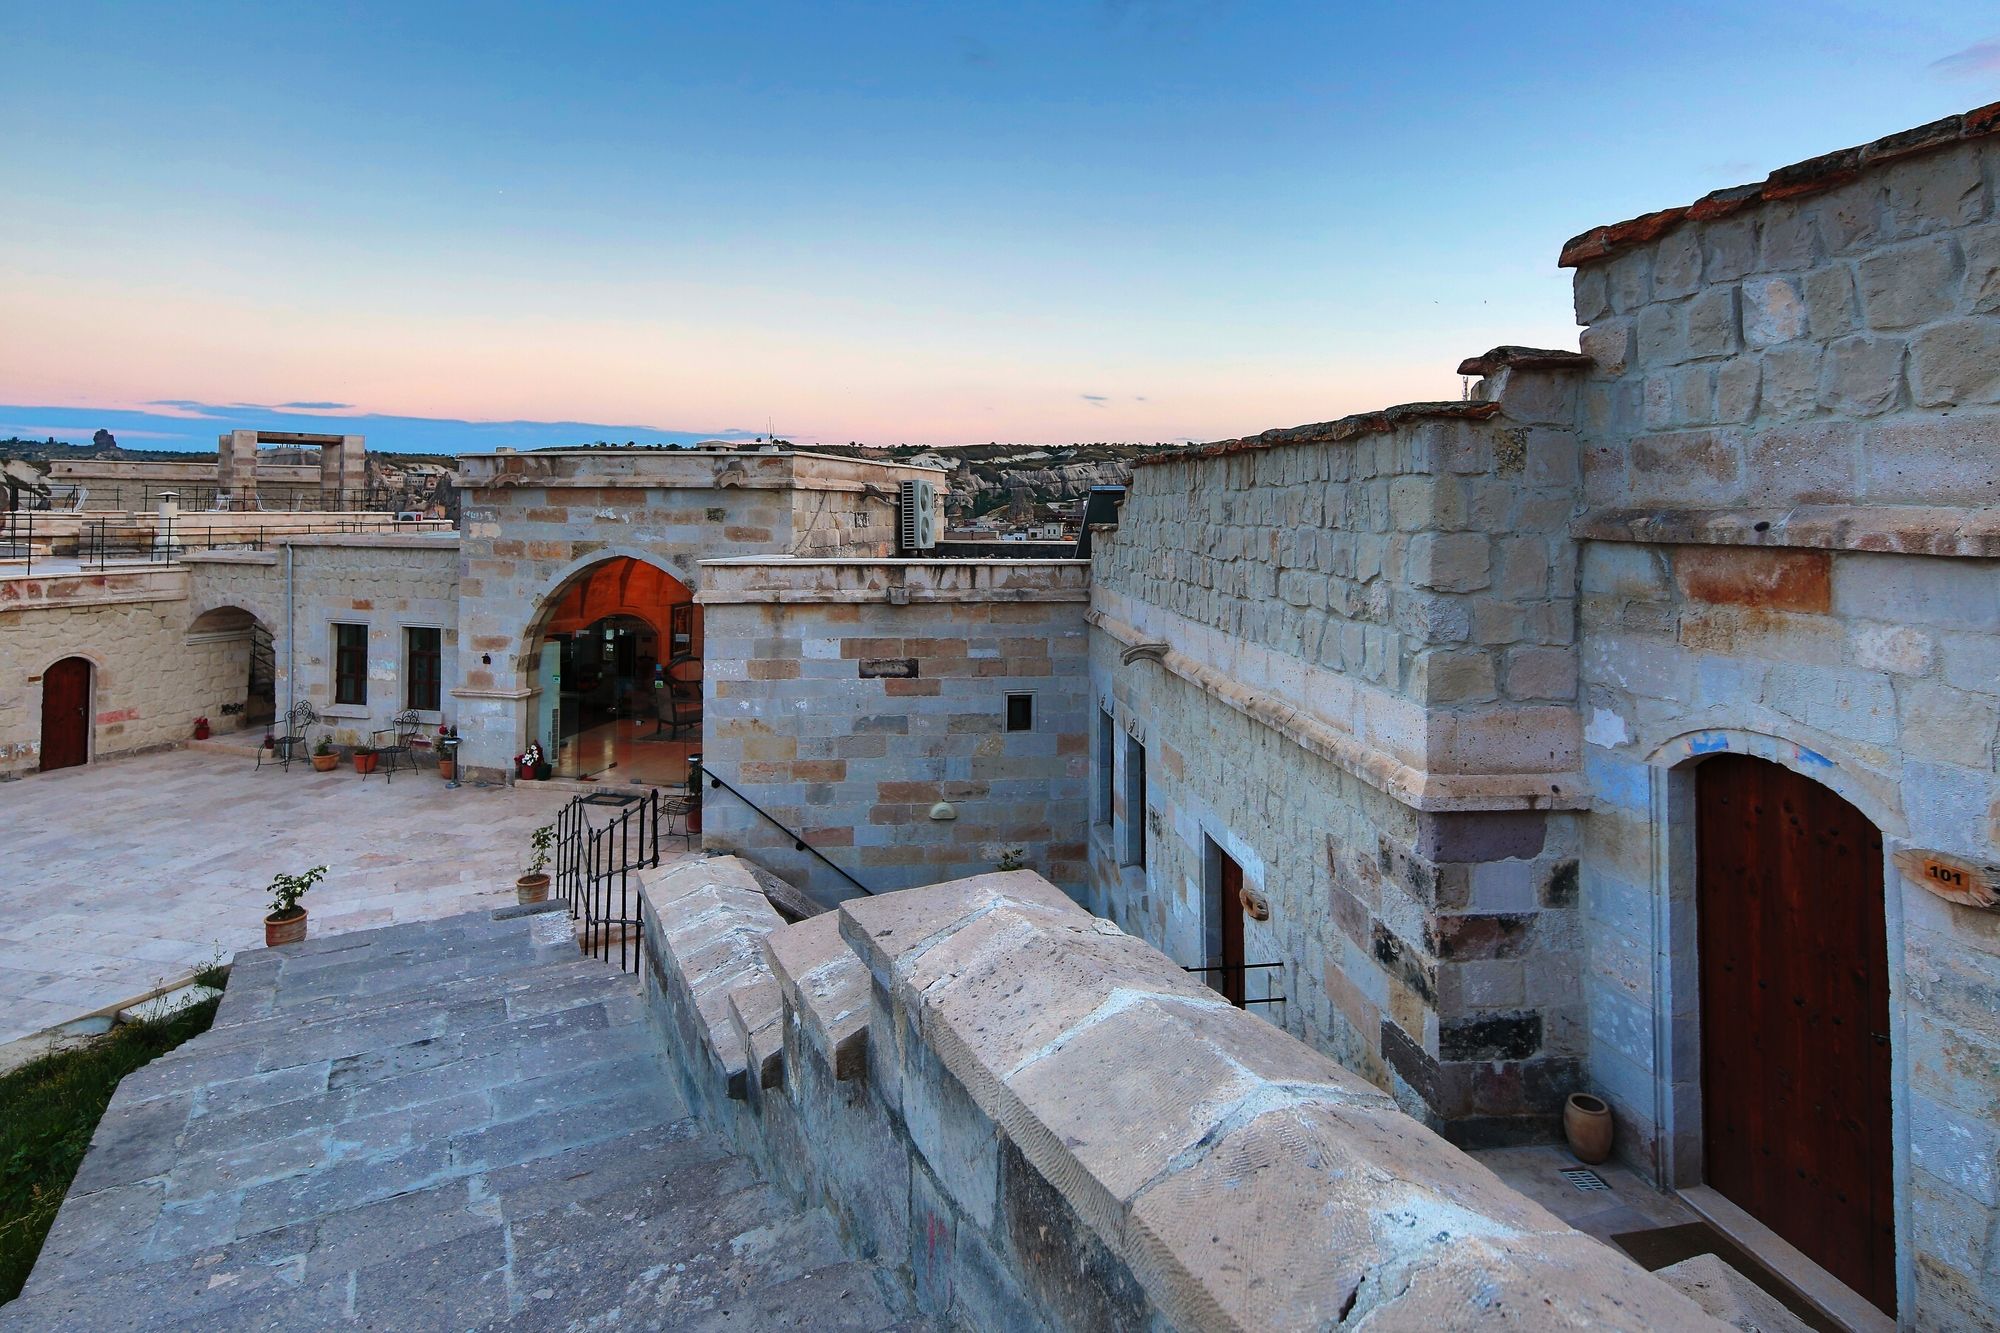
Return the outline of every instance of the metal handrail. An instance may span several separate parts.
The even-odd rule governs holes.
[[[572,920],[583,920],[582,951],[603,961],[610,962],[610,927],[625,927],[618,937],[618,960],[622,971],[637,971],[642,962],[644,945],[643,920],[635,912],[636,895],[630,881],[631,871],[659,866],[662,801],[657,789],[598,830],[587,827],[586,796],[576,796],[557,814],[556,873],[551,884],[553,894],[568,905]],[[618,910],[613,911],[612,897],[615,890]]]
[[[808,853],[866,895],[874,896],[875,892],[808,843],[802,837],[727,782],[706,768],[697,770],[701,778],[707,781],[712,789],[719,788],[727,791],[791,839],[795,850]]]
[[[1264,963],[1224,964],[1205,966],[1193,966],[1183,965],[1183,971],[1196,974],[1248,972],[1254,970],[1281,969],[1286,965],[1281,962],[1268,962]],[[1246,997],[1241,1001],[1241,1005],[1283,1003],[1287,997],[1281,994],[1256,998]]]

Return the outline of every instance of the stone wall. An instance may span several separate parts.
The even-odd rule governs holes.
[[[1085,565],[1074,561],[845,561],[770,559],[706,562],[701,571],[707,660],[702,748],[705,765],[871,890],[899,889],[990,869],[1010,854],[1075,892],[1085,883],[1086,694]],[[710,791],[703,812],[705,846],[739,851],[830,902],[857,892],[841,875],[794,847],[791,838],[724,791]],[[1008,731],[1008,695],[1029,695],[1033,715],[1028,730]],[[949,804],[954,818],[933,818],[938,802]]]
[[[843,904],[837,912],[782,926],[743,864],[727,857],[689,862],[645,876],[646,997],[689,1101],[798,1196],[829,1208],[852,1251],[903,1270],[921,1310],[953,1328],[1208,1329],[1471,1327],[1720,1328],[1694,1304],[1611,1248],[1575,1232],[1391,1106],[1382,1094],[1312,1051],[1220,1001],[1151,947],[1086,914],[1034,873],[991,875]]]
[[[1093,564],[1094,813],[1091,905],[1191,967],[1220,966],[1220,858],[1235,860],[1269,918],[1245,920],[1245,962],[1282,964],[1245,977],[1258,1012],[1394,1092],[1401,1103],[1469,1143],[1547,1136],[1583,1057],[1574,819],[1561,812],[1582,805],[1575,698],[1574,573],[1567,527],[1575,497],[1574,354],[1497,355],[1480,402],[1424,405],[1240,441],[1136,468],[1115,532],[1100,535]],[[1142,753],[1147,810],[1132,809]]]
[[[195,718],[207,715],[217,731],[233,725],[224,707],[241,704],[248,693],[248,641],[243,635],[189,634],[193,619],[187,571],[176,566],[118,572],[0,577],[0,777],[21,776],[39,769],[42,737],[42,674],[59,659],[78,655],[92,662],[91,758],[179,743],[191,737]]]
[[[287,616],[284,556],[281,552],[223,552],[189,558],[194,575],[194,602],[200,612],[234,605],[254,615],[271,633],[275,661],[276,707],[281,717],[294,701],[311,703],[323,717],[322,731],[341,746],[366,745],[375,730],[389,728],[406,706],[405,627],[440,628],[444,709],[421,715],[428,725],[453,719],[449,684],[458,677],[458,549],[452,534],[299,537],[291,540],[293,604]],[[361,705],[333,704],[333,628],[335,623],[363,623],[369,628],[367,702]],[[296,647],[286,644],[287,624],[297,633]]]
[[[763,554],[886,556],[895,553],[897,483],[905,477],[940,481],[938,471],[791,453],[607,449],[476,455],[460,459],[463,526],[462,628],[467,646],[466,670],[455,686],[467,765],[499,771],[523,747],[537,693],[539,623],[569,580],[605,559],[623,555],[654,564],[699,591],[702,560]]]
[[[1946,903],[1897,873],[1895,852],[1914,848],[1999,865],[2000,592],[2000,222],[1994,206],[2000,142],[1922,130],[1794,169],[1782,187],[1729,192],[1703,217],[1682,210],[1586,235],[1570,247],[1584,347],[1599,363],[1582,390],[1586,438],[1580,630],[1587,762],[1594,799],[1583,863],[1591,1081],[1615,1106],[1624,1151],[1680,1184],[1701,1179],[1698,998],[1688,846],[1693,765],[1721,750],[1762,756],[1831,786],[1885,833],[1902,1304],[1920,1327],[1989,1326],[2000,1317],[2000,1251],[1991,1228],[2000,1160],[1995,1068],[2000,1066],[2000,928],[1991,912]]]

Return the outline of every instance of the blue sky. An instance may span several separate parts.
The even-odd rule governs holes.
[[[741,4],[615,7],[30,4],[0,0],[1,122],[0,433],[78,435],[104,424],[130,443],[206,443],[240,418],[153,403],[268,404],[277,427],[310,413],[358,416],[378,448],[458,448],[582,438],[698,438],[736,430],[865,443],[1213,438],[1458,391],[1457,359],[1503,341],[1575,345],[1559,245],[1570,235],[2000,96],[2000,12],[1989,3],[1544,5],[1037,4]]]

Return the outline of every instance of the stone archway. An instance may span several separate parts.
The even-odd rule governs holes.
[[[213,706],[211,726],[215,731],[248,730],[271,725],[276,715],[277,665],[273,637],[268,626],[254,613],[239,606],[225,605],[209,609],[194,617],[185,634],[189,649],[210,659],[205,668],[207,676],[221,682],[233,682],[241,686],[240,697],[222,698]]]
[[[700,746],[701,613],[690,586],[655,562],[615,553],[571,573],[547,596],[522,641],[521,678],[534,697],[528,713],[528,736],[541,742],[557,776],[608,782],[669,783],[684,780],[689,756]]]

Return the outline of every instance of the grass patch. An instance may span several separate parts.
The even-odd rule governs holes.
[[[49,1054],[0,1078],[0,1303],[18,1296],[106,1107],[121,1078],[208,1029],[220,1000],[211,999],[161,1021],[121,1025],[87,1047]]]

